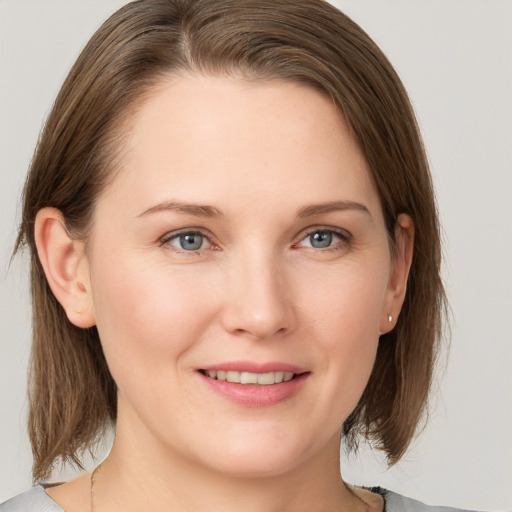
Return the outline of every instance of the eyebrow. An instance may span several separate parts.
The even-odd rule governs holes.
[[[146,210],[137,216],[137,218],[145,216],[154,213],[164,211],[172,211],[180,213],[192,215],[197,217],[212,218],[218,218],[223,216],[222,212],[213,206],[179,202],[173,201],[165,201]]]
[[[139,218],[154,213],[164,211],[171,211],[206,218],[219,218],[225,216],[220,210],[213,206],[190,203],[185,203],[174,201],[164,201],[144,211],[136,217]],[[299,209],[295,215],[299,218],[304,218],[339,211],[355,210],[365,213],[371,217],[372,216],[368,208],[361,203],[350,201],[331,201],[327,202],[308,205]]]
[[[336,211],[341,211],[354,210],[362,212],[368,215],[372,218],[372,216],[368,208],[364,204],[352,201],[330,201],[323,203],[309,205],[299,209],[297,212],[297,217],[302,218],[329,213]]]

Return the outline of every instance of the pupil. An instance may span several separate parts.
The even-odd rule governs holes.
[[[316,248],[324,248],[330,246],[332,242],[332,234],[328,232],[317,232],[312,235],[311,236],[311,245]]]
[[[201,248],[202,244],[202,235],[198,234],[185,234],[180,236],[180,243],[183,249],[190,250],[197,250]]]

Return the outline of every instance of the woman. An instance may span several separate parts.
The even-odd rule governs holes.
[[[109,457],[93,471],[63,485],[35,489],[3,505],[2,510],[199,510],[365,510],[423,510],[421,505],[387,491],[351,488],[339,476],[340,435],[351,446],[363,435],[385,451],[391,465],[405,452],[424,410],[443,316],[444,296],[439,274],[440,254],[438,226],[430,177],[414,117],[402,85],[382,53],[354,23],[324,2],[149,1],[133,2],[114,14],[91,39],[66,81],[46,125],[28,179],[18,247],[26,243],[31,250],[34,327],[30,424],[36,482],[46,478],[57,459],[79,461],[79,455],[114,424],[117,436]]]

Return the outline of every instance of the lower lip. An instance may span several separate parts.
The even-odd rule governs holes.
[[[242,384],[213,379],[199,372],[200,377],[202,378],[206,385],[219,394],[237,404],[253,407],[262,407],[274,405],[284,401],[292,397],[302,388],[310,374],[306,373],[301,374],[289,381],[270,385],[264,385]]]

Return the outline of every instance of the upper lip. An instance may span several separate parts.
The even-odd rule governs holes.
[[[242,361],[230,361],[217,364],[208,365],[199,369],[209,371],[233,371],[255,373],[286,372],[291,372],[295,374],[299,374],[308,372],[307,369],[293,364],[282,362],[266,362]]]

